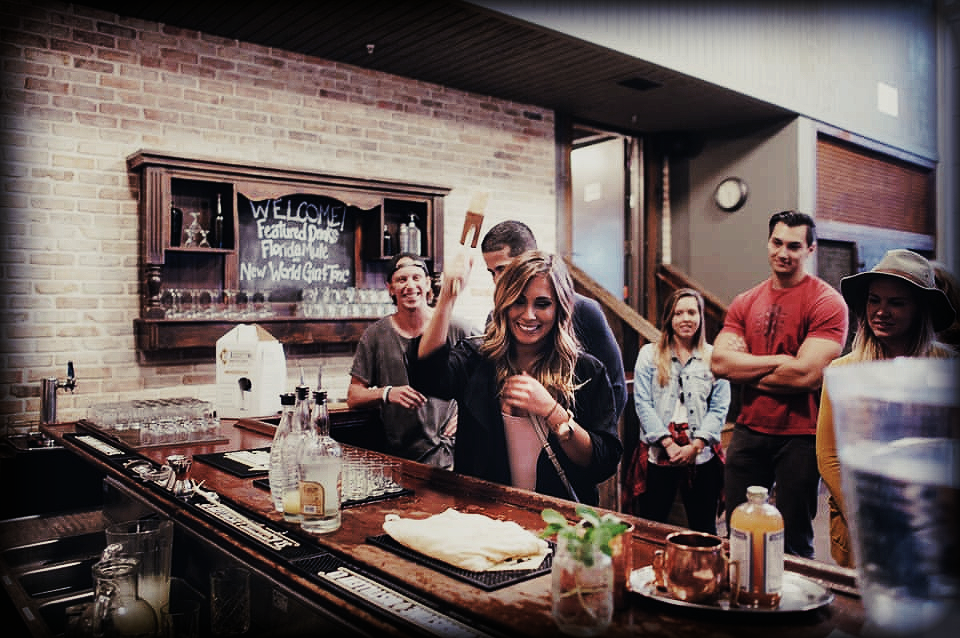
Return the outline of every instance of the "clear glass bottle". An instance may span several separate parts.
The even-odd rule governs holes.
[[[325,391],[314,391],[314,407],[312,413],[312,434],[306,440],[299,453],[300,478],[301,527],[306,531],[312,533],[325,533],[334,531],[339,528],[341,523],[342,449],[338,442],[330,436],[330,423]]]
[[[766,608],[777,608],[781,599],[784,564],[784,524],[782,516],[775,506],[768,502],[768,489],[760,486],[750,486],[747,490],[747,501],[738,506],[731,515],[730,528],[730,562],[736,564],[733,577],[736,581],[734,595],[736,604],[747,607]]]
[[[409,227],[403,223],[399,223],[399,252],[402,253],[410,252],[409,231]]]
[[[220,193],[217,194],[216,211],[216,216],[214,221],[213,238],[213,248],[224,248],[224,220],[222,208],[221,195]]]
[[[285,443],[293,429],[293,415],[297,396],[293,393],[284,393],[280,396],[281,408],[281,418],[276,428],[271,446],[269,472],[269,480],[272,500],[276,511],[283,512],[284,475],[283,452]]]
[[[293,411],[291,433],[284,442],[282,459],[283,467],[283,479],[284,483],[282,500],[284,521],[297,522],[301,521],[300,490],[300,470],[298,460],[298,456],[310,431],[311,413],[309,398],[309,387],[301,383],[296,387],[294,413]]]
[[[416,224],[416,216],[411,213],[408,225],[408,251],[419,256],[421,253],[421,233]]]

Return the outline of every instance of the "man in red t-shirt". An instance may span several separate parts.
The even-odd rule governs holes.
[[[805,271],[805,261],[816,249],[815,222],[808,215],[791,210],[774,214],[769,221],[767,249],[772,274],[769,278],[733,299],[713,349],[712,369],[715,375],[743,386],[742,405],[727,452],[725,472],[725,498],[728,529],[732,510],[746,500],[746,488],[754,484],[776,490],[776,504],[785,519],[785,552],[812,559],[813,555],[813,520],[817,511],[819,483],[815,444],[817,415],[824,368],[841,353],[848,329],[848,310],[839,292],[824,281]]]

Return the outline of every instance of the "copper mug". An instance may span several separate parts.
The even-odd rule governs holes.
[[[688,602],[710,602],[719,597],[727,582],[728,560],[724,551],[722,538],[702,532],[688,531],[670,533],[666,538],[666,548],[655,552],[653,562],[653,567],[657,588],[664,590],[676,599]]]
[[[628,583],[633,567],[633,534],[636,528],[631,524],[626,531],[610,540],[611,555],[614,573],[614,603],[615,609],[619,610],[627,607],[627,597]]]

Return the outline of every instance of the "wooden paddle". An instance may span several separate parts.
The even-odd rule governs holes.
[[[460,244],[465,247],[468,234],[472,229],[473,233],[470,248],[476,248],[478,242],[483,221],[485,208],[489,197],[489,192],[478,192],[473,194],[466,213],[461,233]],[[460,291],[460,283],[459,279],[452,283],[453,294],[458,295]],[[462,259],[462,255],[458,255],[458,258]]]

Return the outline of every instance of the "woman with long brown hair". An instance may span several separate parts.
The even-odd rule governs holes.
[[[408,354],[411,383],[425,395],[457,400],[460,414],[453,470],[464,474],[595,505],[599,502],[598,484],[613,475],[622,454],[612,388],[602,362],[580,350],[572,329],[573,285],[562,258],[540,251],[528,251],[516,257],[497,281],[494,298],[495,307],[482,339],[462,340],[453,348],[446,344],[447,328],[458,293],[465,285],[468,272],[452,270],[445,273],[435,313],[418,344],[412,344]]]
[[[716,522],[723,481],[723,468],[720,447],[720,437],[730,403],[730,385],[727,380],[715,378],[710,369],[711,346],[706,343],[704,332],[704,303],[702,295],[694,289],[682,288],[673,292],[666,301],[661,322],[661,336],[658,342],[645,344],[639,352],[634,372],[634,399],[640,427],[638,446],[629,469],[626,490],[636,515],[666,523],[678,490],[684,505],[689,528],[716,535]]]

